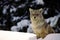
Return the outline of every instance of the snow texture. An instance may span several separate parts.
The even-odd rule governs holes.
[[[30,24],[27,30],[27,33],[33,33],[32,27],[31,24]]]
[[[47,12],[49,8],[46,8],[44,12],[44,14],[49,14]]]
[[[50,22],[50,26],[52,27],[56,26],[56,24],[60,16],[60,14],[56,15],[58,16],[51,17],[47,19],[44,20],[48,23]]]
[[[27,33],[17,32],[8,31],[4,31],[0,30],[0,40],[37,40],[36,37],[36,35],[31,33]]]
[[[43,40],[60,40],[60,34],[50,34],[46,36]]]
[[[38,4],[40,4],[44,5],[44,4],[43,0],[36,0],[37,5]]]
[[[12,21],[16,21],[17,20],[21,18],[19,17],[14,17],[14,15]]]
[[[37,39],[36,35],[32,33],[30,33],[18,32],[6,31],[0,30],[0,40],[60,40],[60,34],[56,33],[57,34],[51,34],[47,35],[44,39],[41,38]]]
[[[30,21],[28,20],[22,20],[22,21],[17,23],[17,26],[22,29],[22,27],[28,26],[30,23]]]
[[[18,9],[13,6],[11,6],[10,11],[11,13],[12,11],[16,12],[16,10]]]
[[[12,26],[11,29],[13,31],[19,31],[18,27],[16,26]]]
[[[9,5],[7,6],[8,5],[4,6],[3,11],[2,10],[3,14],[4,14],[8,13],[7,12],[8,7],[9,9]]]
[[[30,21],[28,20],[23,20],[19,22],[18,21],[17,26],[12,26],[11,29],[13,31],[18,31],[22,29],[24,27],[26,27],[30,25]]]

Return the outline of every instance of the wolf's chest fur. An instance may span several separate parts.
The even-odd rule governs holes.
[[[53,33],[54,31],[45,21],[42,15],[43,9],[42,8],[38,10],[29,9],[30,11],[30,17],[32,24],[32,28],[34,32],[37,36],[37,38],[43,37],[41,38],[43,38],[50,33]]]

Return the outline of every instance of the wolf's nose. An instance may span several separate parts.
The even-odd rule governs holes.
[[[35,16],[34,18],[36,18]]]

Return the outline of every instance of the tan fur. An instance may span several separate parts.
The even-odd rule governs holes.
[[[41,9],[37,10],[29,9],[30,13],[30,17],[32,24],[32,28],[34,32],[37,36],[37,38],[43,37],[41,38],[43,38],[47,35],[51,33],[54,33],[54,31],[50,26],[50,25],[46,23],[42,15],[43,11],[42,7]]]

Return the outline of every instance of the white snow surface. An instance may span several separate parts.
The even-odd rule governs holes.
[[[0,40],[60,40],[60,34],[56,33],[47,35],[44,39],[41,38],[37,39],[36,35],[32,33],[29,33],[19,32],[7,31],[0,30]]]
[[[50,34],[46,36],[43,40],[60,40],[60,34],[56,34],[58,33],[54,34]]]
[[[37,40],[60,40],[60,34],[56,33],[54,34],[48,34],[44,39],[40,38]]]
[[[17,32],[8,31],[4,31],[0,30],[0,40],[37,40],[36,37],[36,35],[31,33],[27,33]]]

